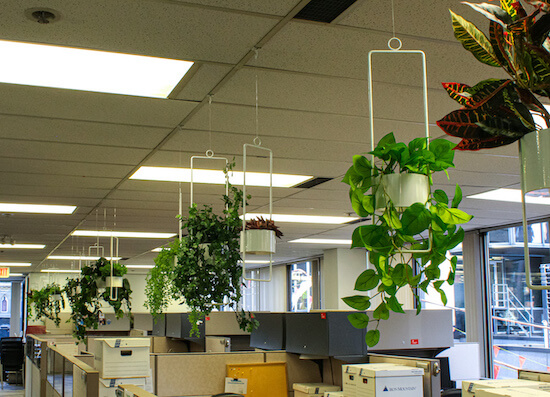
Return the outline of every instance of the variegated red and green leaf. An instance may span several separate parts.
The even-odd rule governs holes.
[[[502,9],[508,13],[513,20],[516,20],[525,16],[527,14],[526,13],[521,4],[518,0],[500,0],[500,4]]]
[[[471,95],[466,91],[471,87],[465,84],[452,82],[446,83],[441,83],[449,96],[463,106],[467,106],[471,101]]]
[[[541,9],[546,12],[549,12],[550,10],[550,2],[545,0],[526,0],[527,3],[533,5],[531,6],[537,7]]]
[[[468,5],[478,12],[485,16],[490,20],[500,24],[505,29],[509,23],[510,25],[513,21],[510,15],[504,10],[500,7],[496,5],[487,3],[479,3],[461,2],[464,4]]]
[[[492,137],[484,140],[480,139],[473,139],[469,140],[463,139],[453,150],[468,151],[476,151],[482,149],[486,149],[498,147],[510,144],[516,141],[517,139],[508,138],[504,137]]]
[[[462,44],[465,49],[469,51],[481,62],[491,66],[498,67],[500,66],[498,59],[489,40],[482,31],[481,31],[472,23],[451,11],[452,23],[455,36]]]
[[[509,51],[505,50],[505,46],[509,46],[504,37],[504,31],[503,27],[499,24],[495,22],[491,21],[489,31],[489,40],[493,48],[494,52],[501,67],[502,67],[510,74],[514,74],[514,68],[512,67],[512,63],[508,55]]]
[[[486,119],[487,115],[484,111],[475,109],[467,109],[463,108],[463,109],[456,110],[448,114],[436,123],[446,134],[465,139],[470,139],[489,138],[491,135],[484,131],[478,124]]]
[[[468,92],[471,96],[470,107],[480,107],[482,106],[505,89],[512,83],[512,80],[498,79],[488,79],[482,81],[478,83],[474,86],[468,89]]]

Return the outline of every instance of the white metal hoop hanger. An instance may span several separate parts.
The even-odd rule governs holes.
[[[243,144],[243,206],[242,225],[241,244],[242,260],[243,264],[242,269],[242,279],[248,281],[265,282],[269,282],[272,280],[273,268],[273,252],[270,252],[269,269],[269,277],[265,279],[249,277],[246,276],[246,255],[247,247],[246,218],[247,197],[246,190],[247,156],[247,148],[254,148],[260,150],[267,151],[269,154],[269,219],[271,220],[273,216],[272,210],[273,206],[272,192],[273,184],[273,153],[271,149],[262,146],[262,142],[259,136],[259,119],[258,115],[259,111],[258,90],[258,76],[256,71],[255,82],[255,123],[256,135],[253,140],[253,144]],[[256,61],[258,57],[258,48],[254,48],[255,56]]]
[[[388,50],[371,50],[368,54],[368,86],[369,108],[370,135],[371,143],[371,151],[374,151],[375,147],[374,132],[374,119],[373,96],[372,62],[373,54],[417,54],[421,55],[423,72],[423,95],[424,115],[425,135],[428,146],[430,137],[429,133],[428,100],[427,69],[426,55],[424,51],[420,50],[401,50],[402,46],[402,42],[399,38],[395,36],[395,29],[394,32],[394,36],[388,40]],[[426,253],[431,251],[432,247],[432,234],[430,229],[428,238],[429,244],[428,249],[416,250],[398,250],[399,253]],[[393,15],[393,3],[392,5],[392,17]],[[374,156],[372,156],[373,160],[374,162]]]

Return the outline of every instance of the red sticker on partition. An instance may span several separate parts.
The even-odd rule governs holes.
[[[206,317],[205,318],[206,321],[210,321],[210,317],[208,316]]]
[[[412,344],[410,345],[419,345],[419,339],[411,339],[410,343]]]
[[[321,319],[326,319],[327,316],[326,313],[321,313]]]

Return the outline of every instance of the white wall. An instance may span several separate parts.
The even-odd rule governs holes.
[[[323,308],[337,310],[353,310],[343,302],[341,298],[358,294],[354,289],[355,281],[360,274],[367,269],[366,256],[366,251],[362,249],[337,248],[324,251],[324,259],[321,266],[321,291]]]

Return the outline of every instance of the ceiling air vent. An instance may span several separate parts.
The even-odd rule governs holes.
[[[302,183],[292,187],[296,188],[311,188],[331,180],[334,178],[319,177],[317,177]]]
[[[333,21],[353,4],[358,0],[312,0],[293,18],[312,21],[329,23]]]

